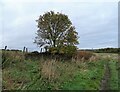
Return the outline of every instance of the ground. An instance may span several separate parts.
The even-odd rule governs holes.
[[[25,59],[21,51],[21,53],[9,52],[5,53],[8,55],[6,59],[6,61],[3,65],[2,75],[3,79],[3,90],[118,90],[118,72],[119,68],[118,63],[118,56],[117,54],[107,53],[94,53],[95,55],[88,60],[84,60],[84,58],[83,58],[80,60],[64,61],[65,60],[60,61],[48,59],[44,60],[43,58],[37,59],[31,60],[33,59]]]

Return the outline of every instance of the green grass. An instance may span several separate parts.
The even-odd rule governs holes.
[[[109,83],[110,85],[110,89],[113,90],[118,90],[118,75],[117,62],[113,60],[112,60],[109,62],[110,72],[111,75]]]
[[[2,74],[3,80],[3,88],[10,90],[12,89],[15,90],[57,90],[98,90],[100,87],[101,81],[103,77],[104,73],[104,64],[109,60],[102,57],[92,61],[92,59],[87,61],[80,61],[82,60],[74,61],[56,61],[52,59],[51,60],[49,59],[44,60],[43,58],[39,59],[29,59],[25,60],[24,55],[20,52],[21,53],[11,52],[6,52],[6,58],[5,63]],[[111,84],[111,88],[116,89],[117,84],[117,74],[116,69],[115,62],[110,62],[111,74],[112,74],[110,82]]]
[[[86,71],[77,71],[76,74],[71,82],[70,81],[66,82],[62,85],[62,89],[71,90],[96,90],[100,88],[100,83],[102,82],[100,82],[104,73],[104,63],[106,62],[99,60],[101,61],[91,62],[87,62],[85,63],[89,66],[88,67]]]

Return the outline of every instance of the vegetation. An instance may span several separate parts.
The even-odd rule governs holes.
[[[120,48],[105,48],[101,49],[97,49],[93,51],[95,52],[100,53],[119,53],[120,52]]]
[[[37,52],[31,53],[23,53],[19,51],[3,51],[2,58],[3,56],[3,70],[2,74],[3,78],[3,90],[49,90],[99,90],[101,86],[101,81],[103,77],[105,71],[104,66],[110,59],[111,61],[109,64],[111,73],[110,84],[111,82],[110,89],[118,90],[117,89],[117,85],[118,87],[117,80],[117,71],[115,67],[116,67],[116,58],[112,58],[113,55],[111,53],[111,57],[107,57],[108,55],[104,55],[102,53],[100,54],[82,51],[81,52],[77,52],[77,58],[73,58],[64,60],[64,59],[51,58],[47,58],[45,53],[41,55],[41,54]],[[116,57],[116,54],[114,54],[114,57]],[[29,55],[28,57],[26,56]],[[35,57],[36,55],[36,59]]]
[[[119,69],[117,64],[119,63],[117,62],[116,62],[113,60],[112,59],[109,63],[109,65],[111,72],[110,71],[111,75],[110,82],[109,81],[110,85],[110,89],[114,90],[118,89],[118,81],[119,83],[118,76],[118,71]]]
[[[35,38],[35,42],[39,47],[44,46],[47,52],[49,50],[50,53],[62,53],[68,54],[70,53],[71,55],[73,51],[73,55],[75,53],[76,49],[77,49],[75,45],[78,44],[77,38],[78,40],[78,34],[75,29],[75,28],[72,24],[72,23],[69,19],[67,15],[60,13],[59,12],[55,13],[53,11],[49,11],[51,12],[48,12],[42,15],[41,14],[38,20],[37,19],[38,26],[37,37]]]
[[[0,54],[2,54],[2,70],[3,84],[2,89],[5,90],[110,90],[118,90],[118,72],[120,68],[118,64],[119,63],[117,59],[118,59],[117,54],[113,54],[113,53],[117,53],[120,49],[118,48],[108,48],[92,50],[85,51],[77,50],[76,44],[78,44],[78,34],[75,29],[67,15],[58,12],[56,13],[52,11],[49,12],[44,13],[46,14],[41,15],[37,21],[38,25],[38,29],[36,38],[35,39],[35,43],[40,47],[44,47],[46,51],[40,53],[36,51],[30,53],[26,47],[23,48],[23,51],[19,50],[8,50],[6,45],[5,47],[6,48],[1,51],[0,49]],[[100,52],[101,53],[96,53],[96,52]]]

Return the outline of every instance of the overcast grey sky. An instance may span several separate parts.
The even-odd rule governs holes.
[[[52,10],[56,12],[61,12],[67,15],[72,22],[73,24],[76,28],[76,30],[79,34],[79,39],[80,45],[79,43],[78,48],[95,48],[114,47],[118,47],[118,2],[112,2],[114,0],[110,0],[111,2],[106,2],[100,1],[102,2],[97,2],[94,0],[91,1],[93,2],[88,2],[87,0],[83,2],[81,2],[78,0],[74,1],[62,0],[58,2],[54,0],[44,0],[46,1],[40,0],[42,1],[36,0],[38,1],[33,0],[27,1],[23,0],[19,1],[15,0],[3,0],[0,4],[0,18],[1,24],[0,39],[0,44],[2,44],[2,46],[0,46],[0,48],[2,48],[6,45],[11,49],[23,49],[24,46],[29,47],[27,48],[31,51],[35,50],[39,50],[39,49],[36,44],[33,44],[34,39],[36,35],[37,30],[36,21],[34,20],[38,19],[39,15],[41,15],[48,11]]]

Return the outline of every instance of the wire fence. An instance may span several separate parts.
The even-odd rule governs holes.
[[[1,48],[0,49],[5,50],[17,51],[28,52],[36,52],[34,51],[41,52],[45,52],[46,51],[45,48],[41,47],[43,48],[38,47],[34,48],[35,47],[29,47],[25,46],[21,47],[15,47],[15,48],[7,46],[5,46]]]

